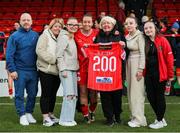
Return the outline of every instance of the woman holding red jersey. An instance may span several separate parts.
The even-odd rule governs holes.
[[[101,99],[102,108],[104,116],[106,119],[106,125],[110,126],[111,127],[116,123],[121,123],[121,120],[120,115],[122,111],[121,105],[122,103],[122,88],[115,88],[117,89],[111,88],[114,90],[112,91],[100,91],[100,95]],[[121,42],[124,46],[125,44],[125,39],[122,33],[118,32],[118,34],[116,34],[117,30],[117,26],[116,21],[115,19],[109,16],[106,16],[102,18],[100,22],[100,30],[98,35],[97,35],[95,40],[94,43],[104,43],[117,42]],[[121,82],[123,81],[118,81]]]

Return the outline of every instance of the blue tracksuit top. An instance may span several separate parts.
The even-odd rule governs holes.
[[[6,56],[7,66],[8,71],[13,72],[19,70],[24,70],[29,71],[36,70],[36,60],[37,58],[35,50],[36,48],[37,41],[39,36],[36,32],[31,30],[27,31],[22,27],[20,27],[18,31],[14,32],[9,38],[7,44]]]

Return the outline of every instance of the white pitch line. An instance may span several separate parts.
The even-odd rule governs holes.
[[[14,105],[14,103],[0,103],[0,107],[1,105],[5,105],[9,106]],[[166,103],[166,104],[171,105],[179,105],[180,103],[180,102],[176,103],[168,103],[170,102]],[[61,105],[63,103],[56,103],[57,105]],[[129,103],[123,103],[121,104],[127,105]],[[36,103],[36,105],[39,105],[41,103]],[[144,103],[147,105],[149,105],[149,103]],[[100,104],[102,103],[97,103]]]

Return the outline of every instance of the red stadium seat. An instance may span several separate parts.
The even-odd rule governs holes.
[[[98,0],[97,3],[98,6],[107,6],[107,1],[103,0]]]
[[[88,6],[96,6],[96,1],[94,0],[87,0],[86,4],[86,8]]]
[[[75,9],[71,6],[65,6],[63,9],[63,11],[68,12],[69,11],[73,11]]]
[[[118,12],[109,12],[109,16],[110,15],[113,17],[115,17],[117,13]]]
[[[64,3],[64,7],[69,6],[69,7],[73,7],[74,5],[74,0],[65,0]]]
[[[167,12],[169,17],[174,16],[179,16],[178,12],[175,10],[168,10]]]
[[[17,19],[17,16],[13,13],[7,13],[5,14],[4,14],[3,18],[6,19]]]
[[[81,11],[81,12],[85,10],[84,4],[83,6],[75,6],[74,11],[76,12],[77,11]]]
[[[159,9],[164,9],[164,4],[162,3],[156,3],[152,6],[154,6],[154,8]]]
[[[180,2],[175,4],[175,8],[179,10],[180,8]]]
[[[46,18],[44,19],[46,19],[51,15],[47,12],[42,12],[38,14],[37,18],[40,19]]]
[[[76,12],[77,11],[84,11],[85,7],[85,1],[83,0],[77,0],[75,3],[74,11]]]
[[[76,17],[78,19],[82,19],[82,18],[84,14],[84,12],[75,12],[74,17]]]
[[[62,14],[59,12],[52,12],[49,17],[50,19],[55,18],[62,17]]]
[[[35,20],[33,21],[33,25],[37,25],[35,26],[40,25],[47,24],[48,23],[47,19],[38,19],[40,20]]]
[[[104,11],[107,12],[108,10],[107,6],[99,6],[98,8],[98,12]]]
[[[109,5],[118,5],[118,1],[116,0],[109,0]]]
[[[109,6],[109,12],[117,12],[118,10],[118,6],[116,5],[112,5],[114,6]]]
[[[72,12],[64,12],[63,11],[62,18],[66,18],[66,19],[72,16]]]
[[[177,1],[175,0],[164,0],[165,3],[171,3]]]
[[[63,6],[63,1],[61,0],[59,1],[54,1],[52,5],[52,7],[56,6],[61,7]]]
[[[41,26],[32,26],[32,27],[34,31],[38,32],[42,31],[43,27]]]
[[[172,24],[176,21],[178,21],[178,18],[174,17],[172,17],[168,19],[170,24]]]
[[[165,3],[165,8],[168,9],[175,9],[175,5],[172,3]]]
[[[84,7],[85,3],[85,0],[76,0],[75,3],[76,6],[82,6],[83,5]]]
[[[38,15],[36,14],[38,13],[32,12],[34,13],[30,13],[32,17],[32,19],[36,19]],[[21,14],[20,12],[19,17]]]
[[[168,14],[167,13],[165,10],[156,10],[156,16],[159,17],[165,17],[166,15],[166,18]]]
[[[86,11],[96,11],[96,6],[86,6]]]
[[[44,3],[46,2],[41,3],[43,2],[37,1],[33,1],[32,3],[32,1],[28,3],[29,5],[29,6],[34,7],[41,7],[43,4]],[[27,6],[27,5],[24,4],[23,6]],[[22,2],[22,4],[23,4],[23,3]],[[22,6],[22,5],[21,4],[21,6]]]

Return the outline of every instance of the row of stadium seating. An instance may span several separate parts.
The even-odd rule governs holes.
[[[180,20],[180,0],[154,0],[153,5],[154,10],[155,8],[155,15],[160,19],[164,17],[167,17],[168,19],[168,21],[169,25],[170,25],[177,20]]]
[[[0,6],[2,12],[9,12],[13,11],[18,12],[22,12],[22,10],[24,10],[33,12],[50,11],[58,9],[56,10],[59,11],[82,11],[86,10],[91,11],[103,10],[107,11],[111,9],[116,11],[117,9],[118,4],[116,3],[119,1],[115,0],[63,0],[59,1],[52,1],[44,2],[40,1],[24,2],[19,2],[15,1],[9,2],[1,2]],[[40,7],[42,8],[39,8]]]
[[[8,0],[1,0],[0,5],[0,31],[2,30],[6,32],[10,32],[8,31],[12,29],[12,24],[19,19],[21,13],[24,12],[28,12],[32,15],[34,22],[34,26],[37,31],[41,30],[43,24],[49,23],[49,19],[50,20],[55,17],[61,17],[65,19],[65,20],[71,16],[73,16],[79,19],[80,20],[83,15],[83,14],[87,13],[87,12],[92,14],[94,19],[96,19],[99,13],[99,12],[104,11],[113,15],[117,12],[118,8],[118,0]]]
[[[180,0],[153,0],[153,2],[158,3],[171,3],[174,2],[172,3],[180,2]]]
[[[57,17],[61,17],[65,19],[65,21],[68,17],[73,16],[79,19],[80,20],[83,15],[84,14],[88,12],[92,14],[94,19],[96,19],[101,11],[104,11],[114,16],[118,10],[118,0],[0,0],[0,31],[4,31],[7,33],[13,28],[12,26],[15,21],[19,20],[20,14],[24,12],[28,12],[32,15],[34,22],[32,23],[34,23],[33,27],[38,31],[42,30],[42,25],[48,23],[52,18]],[[180,0],[153,0],[153,6],[156,10],[156,16],[159,18],[166,17],[164,16],[168,17],[169,24],[171,24],[177,19],[179,19],[180,9]]]

